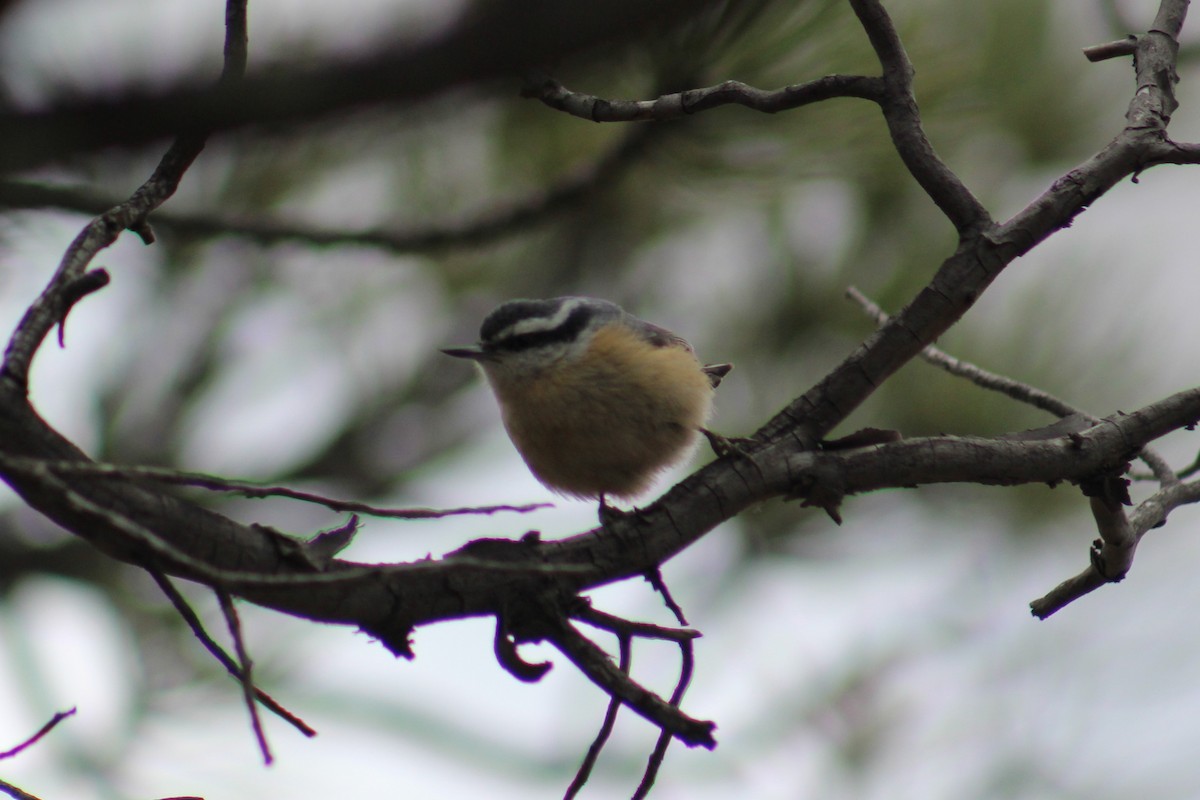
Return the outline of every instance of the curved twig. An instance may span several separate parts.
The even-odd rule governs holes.
[[[589,748],[564,796],[564,800],[571,800],[576,797],[588,780],[601,751],[612,733],[621,704],[620,698],[611,695],[601,727]],[[627,634],[618,634],[619,658],[618,669],[628,675],[631,669],[631,637]]]
[[[114,243],[125,229],[138,232],[146,243],[153,241],[146,224],[147,216],[173,195],[185,173],[206,145],[207,132],[202,130],[179,135],[169,148],[148,180],[139,187],[129,199],[113,207],[87,225],[69,246],[49,284],[28,309],[9,340],[0,373],[23,389],[27,388],[30,366],[36,352],[52,328],[62,324],[73,303],[71,289],[86,273],[88,266],[100,251]],[[226,16],[225,60],[218,87],[232,87],[241,77],[245,70],[247,41],[246,0],[227,0]]]

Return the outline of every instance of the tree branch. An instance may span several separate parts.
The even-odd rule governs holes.
[[[992,223],[990,215],[960,180],[936,154],[924,131],[913,89],[914,69],[892,20],[879,0],[851,0],[850,4],[860,21],[883,68],[884,93],[881,105],[895,148],[912,176],[947,217],[962,237],[970,237],[978,230]]]
[[[77,709],[72,708],[64,712],[58,712],[33,735],[18,745],[6,751],[0,752],[0,760],[12,758],[36,743],[65,719],[75,714]]]
[[[374,635],[397,654],[412,656],[408,638],[414,626],[446,619],[495,614],[510,598],[550,579],[565,592],[575,592],[644,573],[691,544],[722,521],[767,498],[786,495],[803,498],[817,489],[846,494],[948,481],[1005,484],[1079,480],[1120,466],[1151,440],[1200,420],[1200,389],[1190,389],[1129,414],[1119,414],[1081,432],[1049,440],[959,437],[913,439],[845,451],[807,452],[788,439],[758,447],[749,464],[743,456],[716,461],[679,484],[656,503],[607,527],[557,541],[488,540],[439,560],[374,566],[332,558],[319,568],[296,555],[289,539],[262,526],[245,526],[144,484],[99,479],[77,481],[69,488],[47,470],[29,470],[25,461],[0,460],[0,474],[30,505],[117,558],[139,564],[150,561],[169,573],[223,587],[256,603],[304,618],[356,625]],[[22,394],[0,390],[0,444],[23,459],[79,460],[85,457],[34,415]]]
[[[1137,510],[1125,524],[1127,528],[1116,541],[1125,543],[1122,547],[1132,559],[1132,553],[1143,536],[1150,530],[1163,524],[1171,511],[1180,506],[1200,502],[1200,482],[1167,485],[1139,504]],[[1110,573],[1103,554],[1105,543],[1102,538],[1098,548],[1095,544],[1090,552],[1089,565],[1082,572],[1058,585],[1044,596],[1030,603],[1031,613],[1039,619],[1045,619],[1075,601],[1106,584],[1120,579],[1125,573],[1119,573],[1119,577],[1109,577]]]
[[[101,250],[113,244],[126,228],[137,232],[148,245],[154,240],[146,224],[146,217],[174,194],[184,174],[205,146],[208,130],[193,127],[189,132],[180,134],[171,145],[148,180],[140,186],[128,200],[113,207],[86,226],[68,248],[48,286],[28,309],[10,339],[0,369],[0,379],[13,381],[23,389],[27,388],[29,370],[34,355],[54,325],[62,325],[72,305],[84,295],[72,290],[84,277],[89,264]],[[227,0],[226,13],[225,65],[216,90],[223,91],[237,84],[245,67],[247,35],[246,0]],[[6,157],[0,153],[0,165]],[[29,132],[21,129],[21,137]],[[91,291],[104,285],[100,282]]]
[[[533,65],[555,63],[566,56],[655,28],[665,21],[675,25],[707,10],[714,2],[614,0],[600,4],[566,4],[549,0],[511,0],[505,3],[474,3],[460,21],[435,38],[413,44],[386,43],[377,51],[360,58],[303,67],[295,65],[253,75],[235,85],[228,81],[211,88],[196,88],[194,81],[153,92],[129,90],[114,97],[65,103],[42,111],[0,111],[0,173],[24,169],[109,146],[133,147],[180,134],[198,136],[245,126],[311,119],[346,109],[384,103],[397,108],[467,84],[519,75]]]
[[[121,465],[88,461],[47,461],[35,459],[23,460],[9,457],[8,461],[13,468],[44,469],[60,476],[77,476],[100,477],[115,480],[146,480],[171,485],[194,487],[210,491],[235,493],[251,499],[279,497],[322,506],[336,512],[346,512],[384,518],[407,519],[431,519],[471,514],[490,515],[501,512],[527,513],[543,508],[553,507],[548,503],[538,503],[519,506],[497,505],[443,509],[382,507],[356,501],[332,498],[283,486],[274,486],[248,481],[224,478],[212,475],[153,466]]]
[[[422,226],[368,228],[359,230],[324,228],[310,223],[226,214],[195,214],[161,211],[154,214],[155,225],[185,237],[236,236],[265,246],[292,241],[320,247],[366,246],[396,253],[424,253],[478,246],[523,232],[569,211],[614,182],[634,164],[661,129],[640,126],[631,130],[594,162],[569,173],[548,188],[463,217]],[[97,214],[114,203],[86,190],[20,181],[0,181],[0,206],[12,208],[51,207]]]
[[[610,695],[610,701],[600,728],[578,769],[575,776],[564,795],[564,800],[572,800],[576,797],[588,780],[601,751],[612,733],[621,704],[620,698]],[[618,669],[626,675],[630,674],[632,648],[630,636],[626,634],[618,635],[619,659]]]
[[[674,119],[729,104],[738,104],[765,113],[775,113],[838,97],[853,97],[871,100],[881,107],[896,149],[913,176],[963,236],[991,223],[988,212],[936,154],[923,130],[913,90],[913,68],[891,19],[877,0],[852,0],[851,4],[869,38],[884,70],[881,78],[852,75],[832,75],[772,90],[762,90],[731,79],[715,86],[672,93],[648,101],[610,100],[567,90],[560,82],[540,72],[529,75],[522,94],[579,118],[599,122],[661,121]]]
[[[215,589],[217,598],[234,644],[238,660],[238,678],[242,688],[244,701],[251,720],[251,727],[265,764],[269,766],[274,760],[263,729],[256,702],[257,689],[253,682],[252,663],[242,635],[241,623],[232,599],[228,593],[222,589]]]
[[[757,439],[772,442],[788,436],[804,447],[812,447],[865,400],[884,381],[958,321],[1006,266],[1071,221],[1121,180],[1177,151],[1177,146],[1166,144],[1166,126],[1176,103],[1173,92],[1174,42],[1187,3],[1182,0],[1165,0],[1154,31],[1138,38],[1137,87],[1128,107],[1126,127],[1097,154],[1053,183],[1042,195],[1006,223],[988,225],[974,235],[968,230],[955,253],[945,260],[928,284],[911,302],[810,390],[787,406],[755,434]],[[894,70],[902,72],[903,61],[888,47],[888,29],[868,24],[883,12],[876,3],[853,0],[878,45],[881,61],[895,59]],[[922,146],[916,143],[911,150],[914,163],[920,163]],[[923,186],[940,173],[936,167],[927,173]],[[904,74],[891,78],[903,83]]]
[[[591,122],[667,121],[673,120],[725,105],[740,105],[760,112],[772,114],[839,97],[861,98],[881,102],[883,97],[883,85],[880,79],[856,75],[830,75],[810,81],[773,90],[762,90],[738,81],[729,80],[717,85],[667,94],[652,100],[613,100],[568,90],[556,79],[542,73],[532,73],[527,77],[522,96],[538,99],[550,107]]]
[[[239,667],[217,642],[209,636],[198,616],[167,576],[151,569],[150,574],[203,646],[226,670],[229,674],[240,682],[243,682],[243,675]],[[255,686],[254,692],[255,698],[266,708],[290,724],[307,737],[314,737],[317,732],[301,719],[284,708],[268,694]]]
[[[1093,424],[1099,423],[1099,418],[1073,406],[1049,393],[1025,383],[983,369],[974,364],[959,359],[930,344],[918,354],[921,359],[958,377],[962,377],[982,388],[1003,394],[1013,399],[1048,412],[1060,418],[1079,417]],[[1163,484],[1178,482],[1179,478],[1163,457],[1147,446],[1138,455],[1151,469],[1158,480]],[[853,286],[846,291],[847,296],[856,303],[879,325],[886,324],[890,318],[882,309]]]

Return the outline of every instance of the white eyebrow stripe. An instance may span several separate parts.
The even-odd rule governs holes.
[[[518,320],[501,333],[497,338],[502,339],[531,333],[549,331],[554,330],[564,324],[574,310],[584,304],[585,300],[578,298],[572,298],[561,303],[552,316],[546,317],[532,317]]]

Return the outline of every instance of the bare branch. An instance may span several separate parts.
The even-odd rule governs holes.
[[[853,75],[832,75],[772,90],[762,90],[733,79],[713,86],[674,93],[643,101],[606,99],[567,90],[560,82],[542,73],[530,74],[522,95],[536,98],[551,107],[593,122],[657,121],[675,119],[724,105],[737,104],[765,113],[775,113],[838,97],[853,97],[875,101],[882,109],[895,146],[909,171],[962,234],[976,231],[992,222],[986,210],[935,153],[923,130],[912,87],[913,68],[889,16],[877,0],[857,0],[851,4],[859,18],[884,69],[882,78]]]
[[[880,79],[856,75],[832,75],[771,90],[762,90],[738,81],[729,80],[717,85],[667,94],[652,100],[622,100],[606,99],[566,89],[559,81],[545,74],[535,73],[527,77],[522,96],[539,99],[548,106],[579,118],[595,122],[663,121],[676,119],[726,105],[740,105],[760,112],[772,114],[839,97],[850,97],[881,101],[883,88]]]
[[[210,654],[239,682],[243,682],[242,672],[234,661],[215,640],[209,636],[198,616],[167,576],[155,570],[149,570],[151,575],[196,637]],[[283,707],[263,690],[255,687],[254,691],[256,699],[265,707],[290,724],[307,737],[314,737],[317,732],[298,717]]]
[[[76,713],[76,709],[72,708],[64,712],[58,712],[34,734],[22,743],[13,748],[6,751],[0,752],[0,760],[11,758],[17,755],[29,747],[35,744],[48,733],[56,727],[60,722]]]
[[[656,568],[646,573],[646,579],[662,598],[665,605],[672,613],[680,625],[685,626],[689,624],[680,605],[675,600],[664,580],[660,569]],[[701,429],[703,433],[711,438],[712,434],[705,429]]]
[[[1123,39],[1083,48],[1083,53],[1088,60],[1094,63],[1105,60],[1134,54],[1137,49],[1137,38],[1131,35]]]
[[[212,88],[197,88],[195,79],[151,92],[133,89],[31,112],[0,111],[0,171],[11,172],[108,146],[135,147],[178,134],[199,135],[251,125],[310,119],[338,111],[383,103],[399,108],[466,84],[518,76],[535,64],[552,64],[573,53],[655,27],[663,21],[676,25],[706,11],[714,1],[659,0],[653,4],[635,0],[611,0],[602,4],[565,4],[551,0],[513,0],[498,6],[483,3],[435,38],[412,43],[384,42],[378,50],[355,59],[263,71],[236,83],[225,81]]]
[[[592,682],[669,735],[679,739],[689,746],[702,746],[711,749],[717,745],[713,735],[715,723],[693,719],[635,682],[617,667],[601,649],[564,620],[555,620],[558,624],[546,632],[545,638],[571,660]]]
[[[540,681],[553,666],[550,661],[536,662],[526,661],[520,654],[516,642],[510,633],[506,609],[496,613],[496,622],[493,645],[494,653],[500,666],[511,675],[521,682],[532,683]]]
[[[40,800],[39,798],[20,789],[19,788],[0,779],[0,792],[3,792],[16,800]]]
[[[632,621],[604,612],[584,604],[580,608],[572,610],[570,616],[593,626],[612,632],[619,637],[628,636],[679,642],[690,641],[701,636],[700,631],[684,628],[668,628],[648,623]]]
[[[1119,506],[1110,506],[1102,498],[1090,497],[1089,504],[1100,534],[1100,548],[1096,553],[1096,568],[1108,582],[1118,582],[1125,577],[1132,565],[1134,553],[1138,540],[1133,532],[1123,509]]]
[[[797,398],[757,432],[756,439],[771,442],[787,437],[810,449],[873,393],[880,384],[957,322],[1008,264],[1063,227],[1118,182],[1177,150],[1166,143],[1166,127],[1176,103],[1173,91],[1175,40],[1187,4],[1181,0],[1165,0],[1154,32],[1138,39],[1137,87],[1130,102],[1125,128],[1100,152],[1053,183],[1039,198],[1004,224],[989,224],[974,235],[967,231],[957,251],[944,261],[928,285],[900,312],[801,397]],[[938,205],[960,224],[971,219],[971,202],[954,189],[954,181],[937,190],[941,169],[930,161],[912,123],[916,120],[914,108],[886,110],[896,145],[926,191],[939,190],[944,199]],[[910,66],[880,5],[866,0],[853,0],[853,5],[870,34],[891,85],[902,86],[909,80]]]
[[[671,740],[670,736],[664,731],[659,736],[655,748],[650,757],[643,777],[633,796],[633,800],[641,800],[646,797],[653,786]],[[694,648],[691,640],[679,642],[681,654],[680,675],[670,700],[670,705],[678,707],[691,681],[694,669]]]
[[[551,578],[562,591],[573,592],[643,573],[691,544],[722,521],[769,497],[822,490],[847,494],[935,482],[1025,483],[1079,480],[1122,464],[1149,441],[1200,419],[1200,389],[1191,389],[1129,414],[1117,415],[1072,436],[1048,440],[1011,440],[970,437],[929,437],[832,452],[805,451],[789,439],[758,447],[752,455],[757,470],[747,470],[738,458],[718,461],[684,481],[655,504],[607,528],[556,541],[477,542],[443,559],[391,565],[366,565],[332,558],[321,572],[281,543],[285,538],[263,527],[241,526],[217,514],[133,482],[100,481],[69,487],[50,470],[0,456],[0,473],[32,506],[116,556],[225,588],[255,602],[304,617],[358,625],[399,654],[409,656],[408,633],[415,624],[465,616],[494,614],[501,600]],[[81,459],[31,412],[24,397],[0,391],[0,441],[16,452],[43,453],[56,460]]]
[[[234,643],[240,666],[239,677],[245,703],[251,719],[252,729],[266,765],[271,765],[273,758],[262,725],[256,702],[256,688],[253,682],[252,671],[252,663],[243,639],[240,621],[232,599],[228,593],[221,589],[215,589],[216,595]]]
[[[1062,418],[1076,416],[1095,424],[1099,422],[1099,418],[1073,406],[1049,393],[1025,383],[983,369],[971,363],[960,360],[933,345],[929,345],[918,354],[921,359],[953,375],[964,378],[985,389],[998,392],[1020,402],[1028,404]],[[1162,456],[1147,446],[1138,455],[1151,469],[1161,484],[1177,482],[1179,478]],[[879,325],[885,325],[890,318],[881,308],[854,287],[849,287],[846,292],[847,297],[854,301]]]
[[[885,89],[881,105],[895,148],[911,174],[963,237],[992,224],[990,214],[934,151],[924,131],[913,89],[914,69],[892,20],[879,0],[851,0],[851,6],[858,17],[882,66]]]
[[[1150,530],[1163,524],[1171,511],[1178,506],[1200,502],[1200,482],[1174,483],[1164,487],[1138,505],[1137,509],[1127,522],[1128,532],[1122,530],[1116,541],[1128,541],[1128,537],[1132,536],[1132,542],[1123,545],[1131,554],[1143,536]],[[1030,603],[1031,613],[1040,619],[1045,619],[1061,609],[1114,579],[1107,576],[1105,564],[1097,558],[1097,548],[1093,546],[1087,568],[1077,575],[1061,583],[1044,596]]]
[[[611,696],[601,727],[586,754],[564,796],[564,800],[571,800],[576,797],[586,783],[603,748],[611,734],[622,702],[615,696]],[[625,634],[618,635],[619,657],[618,669],[626,675],[630,674],[632,649],[630,636]]]
[[[356,501],[335,499],[282,486],[273,486],[199,473],[148,466],[130,466],[88,461],[49,461],[14,459],[9,459],[9,464],[48,469],[58,475],[82,475],[118,480],[150,480],[167,484],[197,487],[205,490],[236,493],[252,499],[279,497],[320,505],[331,510],[385,518],[408,519],[430,519],[472,514],[489,515],[500,512],[528,513],[538,509],[552,507],[551,503],[540,503],[517,506],[499,505],[442,509],[380,507]]]
[[[74,302],[103,285],[99,283],[82,293],[77,290],[89,264],[101,250],[113,244],[125,229],[136,231],[148,243],[153,240],[147,233],[146,217],[173,195],[186,171],[198,156],[206,143],[207,131],[195,130],[177,137],[148,180],[140,186],[128,200],[113,207],[87,225],[68,248],[48,286],[28,309],[9,340],[0,374],[26,389],[32,358],[53,326],[62,324]],[[246,60],[246,0],[228,0],[226,8],[226,60],[223,73],[218,83],[220,87],[233,86],[241,76]]]
[[[956,376],[965,378],[976,385],[989,390],[998,392],[1018,401],[1038,408],[1058,417],[1066,417],[1077,413],[1086,416],[1093,422],[1097,420],[1049,393],[1019,381],[983,369],[971,363],[960,360],[933,345],[928,345],[918,354],[919,358]],[[846,289],[846,296],[858,305],[879,326],[886,324],[891,318],[883,309],[863,294],[855,287],[851,286]]]

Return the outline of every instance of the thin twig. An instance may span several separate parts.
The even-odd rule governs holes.
[[[615,696],[611,696],[601,727],[593,741],[564,796],[564,800],[572,800],[585,785],[603,748],[611,734],[622,702]],[[619,658],[618,668],[627,675],[630,674],[632,644],[630,634],[618,634]]]
[[[691,640],[702,636],[699,631],[692,629],[667,628],[647,623],[632,621],[595,609],[588,604],[572,611],[570,616],[593,626],[612,632],[618,636],[629,636],[677,642]]]
[[[619,698],[626,706],[664,731],[691,746],[699,745],[711,749],[717,744],[713,736],[715,723],[693,719],[634,681],[614,665],[608,655],[593,642],[581,634],[565,619],[554,618],[548,621],[552,629],[543,635],[594,683],[611,696]]]
[[[657,567],[646,573],[645,578],[661,596],[665,604],[675,617],[679,624],[685,626],[689,624],[682,609],[674,599],[662,576],[661,569]]]
[[[1113,58],[1128,56],[1134,54],[1137,49],[1137,38],[1131,35],[1123,39],[1083,48],[1083,53],[1088,60],[1094,63]]]
[[[252,661],[245,646],[239,617],[231,597],[225,590],[217,588],[215,592],[228,627],[240,664],[240,678],[245,704],[250,715],[253,731],[266,765],[271,765],[273,758],[262,725],[256,702],[256,688],[253,682],[252,671]]]
[[[651,100],[623,100],[607,99],[570,90],[557,80],[545,74],[530,74],[522,91],[522,96],[538,99],[547,106],[579,118],[596,122],[666,121],[680,118],[724,105],[739,105],[765,113],[775,113],[834,98],[850,97],[880,101],[883,87],[878,78],[856,75],[832,75],[772,90],[764,90],[733,80],[707,87],[666,94]]]
[[[642,779],[633,796],[633,800],[643,800],[651,790],[663,762],[672,737],[664,731],[660,735],[649,759]],[[680,676],[670,700],[672,706],[678,707],[691,681],[694,670],[694,646],[691,640],[679,641],[681,656]]]
[[[23,460],[38,464],[58,474],[86,475],[125,480],[148,480],[175,485],[190,486],[207,490],[236,493],[252,499],[279,497],[320,505],[334,511],[352,513],[384,518],[411,519],[429,519],[472,514],[489,515],[500,512],[528,513],[538,509],[552,507],[550,503],[464,507],[445,509],[379,507],[356,501],[342,500],[281,486],[270,486],[242,480],[224,478],[207,474],[149,466],[129,466],[87,461],[47,461],[12,457],[9,462],[18,463]]]
[[[200,642],[227,671],[236,680],[243,682],[242,673],[238,666],[219,644],[209,636],[198,616],[186,600],[166,575],[156,570],[148,570],[156,582]],[[317,732],[301,719],[283,707],[263,690],[255,687],[254,691],[256,699],[266,708],[290,724],[307,737],[314,737]]]
[[[1061,418],[1077,415],[1084,418],[1093,424],[1099,424],[1100,419],[1043,390],[1005,376],[991,372],[971,363],[957,358],[930,344],[918,354],[921,359],[957,377],[963,377],[982,388],[1000,393],[1020,402],[1033,406]],[[1179,482],[1179,478],[1163,457],[1150,447],[1144,447],[1138,454],[1139,458],[1147,464],[1162,485]],[[880,326],[886,324],[891,317],[855,287],[851,286],[846,289],[846,296],[857,304]]]
[[[0,753],[0,760],[11,758],[17,755],[37,742],[65,719],[75,714],[77,709],[74,707],[64,712],[58,712],[34,734],[22,743],[11,749]]]

